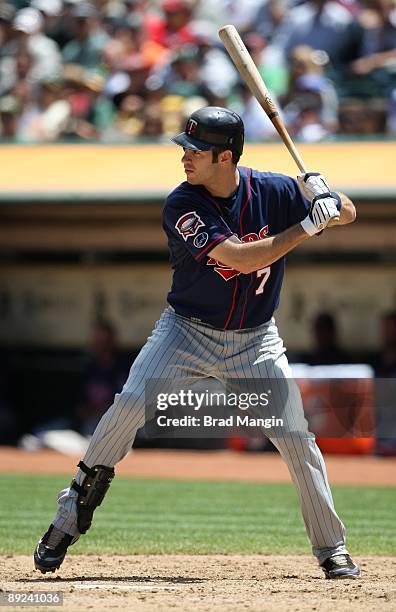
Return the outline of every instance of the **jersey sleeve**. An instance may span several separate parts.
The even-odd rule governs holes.
[[[309,212],[311,204],[302,194],[296,180],[290,177],[286,177],[288,179],[285,183],[285,187],[287,191],[289,203],[288,210],[288,217],[287,224],[289,227],[302,221],[306,217]]]
[[[199,203],[192,200],[178,198],[178,199],[168,199],[164,208],[163,223],[164,229],[167,235],[177,240],[179,244],[183,245],[198,262],[216,246],[228,238],[234,233],[229,227],[217,209],[209,210]]]

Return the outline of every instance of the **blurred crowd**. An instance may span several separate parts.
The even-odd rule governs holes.
[[[113,142],[138,142],[152,139],[165,141],[182,127],[186,116],[205,104],[228,106],[240,113],[245,122],[247,139],[253,141],[276,138],[272,126],[237,74],[218,37],[218,27],[232,22],[238,29],[279,106],[293,136],[307,142],[357,134],[394,136],[396,132],[396,0],[96,0],[91,3],[81,0],[0,0],[0,137],[3,142],[26,142],[66,140]]]

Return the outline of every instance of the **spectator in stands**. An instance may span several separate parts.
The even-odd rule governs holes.
[[[305,356],[305,362],[310,365],[331,365],[348,363],[350,360],[347,353],[339,345],[336,321],[332,314],[325,312],[321,312],[314,318],[312,327],[313,337],[313,347],[311,352]]]
[[[290,9],[293,4],[292,0],[267,0],[260,6],[254,21],[254,28],[258,34],[259,34],[270,43],[274,35],[279,29],[284,21],[287,19]]]
[[[11,25],[16,11],[14,5],[4,1],[0,2],[0,36],[1,50],[3,46],[12,35],[12,29]]]
[[[65,130],[64,135],[75,138],[86,140],[95,139],[99,137],[100,130],[106,128],[111,122],[113,118],[113,105],[102,93],[104,85],[104,79],[98,74],[85,70],[81,65],[66,65],[64,70],[65,92],[65,97],[70,106],[70,117]]]
[[[192,0],[163,0],[161,7],[163,15],[150,14],[145,21],[145,26],[148,38],[154,41],[164,47],[175,50],[180,48],[186,45],[195,43],[195,38],[190,26],[190,22],[193,14],[193,5]]]
[[[14,142],[18,141],[18,123],[21,112],[21,107],[18,99],[14,96],[9,95],[0,98],[0,140],[3,142]]]
[[[115,106],[116,108],[113,122],[107,128],[102,131],[102,140],[105,142],[127,142],[137,138],[141,132],[143,127],[144,107],[144,99],[138,95],[125,94],[118,94],[115,98]]]
[[[58,17],[54,17],[47,21],[46,34],[54,40],[62,51],[66,45],[68,43],[74,39],[74,20],[72,14],[76,6],[76,0],[63,0],[61,11]],[[40,10],[44,12],[42,8]]]
[[[143,19],[147,13],[148,5],[148,0],[126,0],[126,9],[128,14],[140,16]]]
[[[358,0],[247,0],[243,2],[232,0],[126,0],[96,0],[95,4],[82,0],[30,0],[30,6],[16,12],[12,4],[0,1],[0,97],[11,95],[17,99],[22,115],[6,115],[7,131],[23,135],[34,110],[40,106],[43,93],[40,85],[61,79],[64,66],[76,65],[104,78],[103,85],[87,86],[87,74],[78,84],[67,79],[60,95],[65,110],[68,104],[72,106],[71,120],[65,130],[54,129],[49,139],[71,135],[76,138],[111,140],[119,136],[124,142],[146,133],[163,135],[172,133],[171,125],[179,124],[184,105],[197,98],[205,104],[231,105],[243,115],[247,126],[247,138],[255,140],[271,137],[274,132],[248,91],[241,84],[238,75],[218,39],[217,27],[229,21],[237,25],[254,60],[274,96],[281,99],[291,131],[302,140],[310,142],[332,137],[333,133],[396,133],[396,95],[396,72],[392,72],[392,62],[396,62],[396,18],[393,0],[365,0],[366,6],[359,12]],[[146,117],[135,108],[139,99],[150,109]],[[337,130],[337,92],[341,101],[340,124]],[[384,91],[383,99],[365,100],[372,97],[374,91]],[[45,129],[37,132],[44,141],[49,138]],[[60,98],[54,108],[62,108]]]
[[[231,61],[228,56],[218,45],[218,36],[216,28],[212,25],[202,21],[194,20],[190,25],[195,37],[200,66],[199,73],[199,77],[206,91],[213,95],[228,98],[232,93],[239,80],[238,75]]]
[[[335,132],[338,126],[338,98],[335,88],[332,83],[324,74],[324,69],[327,59],[326,54],[320,51],[316,51],[311,47],[302,45],[292,49],[289,58],[289,83],[287,92],[280,99],[286,121],[294,134],[303,140],[310,141],[321,140],[326,134]]]
[[[177,131],[183,129],[187,119],[192,113],[208,104],[208,102],[205,98],[198,96],[187,98],[182,98],[181,96],[167,95],[163,95],[162,99],[158,100],[158,92],[152,92],[150,97],[153,102],[156,98],[159,104],[163,126],[163,132],[165,137],[168,138]]]
[[[288,15],[282,22],[278,29],[274,34],[271,41],[274,46],[279,46],[287,56],[293,48],[300,45],[308,45],[317,50],[326,51],[332,63],[338,63],[344,56],[346,46],[349,42],[349,27],[353,20],[351,13],[338,2],[331,0],[309,0],[291,9]]]
[[[202,95],[203,91],[203,84],[200,75],[200,62],[199,51],[196,46],[187,45],[175,52],[171,61],[162,73],[163,77],[163,84],[168,94],[188,97]]]
[[[65,133],[71,114],[71,107],[68,101],[63,97],[64,89],[64,83],[60,80],[42,82],[38,90],[37,101],[26,106],[25,110],[21,117],[19,122],[21,138],[24,142],[29,141],[34,141],[50,142],[55,140]]]
[[[387,377],[392,378],[396,378],[396,311],[391,311],[384,314],[381,319],[380,326],[380,348],[378,356],[374,359],[374,367],[376,376],[384,378]]]
[[[294,113],[293,122],[291,126],[291,131],[296,138],[304,142],[318,142],[327,138],[330,134],[324,125],[322,119],[322,101],[318,92],[309,90],[296,97],[292,105]]]
[[[11,47],[14,39],[14,32],[12,28],[12,23],[16,12],[14,6],[3,1],[0,5],[0,59],[4,57],[10,53],[10,45]]]
[[[386,134],[386,129],[387,117],[386,100],[379,98],[375,98],[368,100],[363,100],[356,98],[348,98],[340,101],[339,116],[339,133],[347,135],[365,135]]]
[[[205,32],[205,24],[196,21],[191,23],[191,28],[197,43],[196,45],[186,45],[172,54],[168,62],[158,65],[153,71],[151,81],[156,81],[156,86],[164,88],[167,95],[180,96],[184,98],[200,96],[206,98],[207,103],[215,98],[222,98],[223,104],[231,94],[238,80],[238,76],[229,59],[223,51],[214,46],[213,34],[208,27]]]
[[[137,14],[131,13],[124,18],[114,21],[112,27],[112,32],[113,40],[120,41],[123,45],[125,57],[136,55],[142,56],[147,64],[151,66],[163,63],[169,59],[171,52],[161,44],[149,38],[144,23],[144,19]]]
[[[152,13],[149,9],[149,0],[125,0],[123,7],[125,11],[124,15],[119,15],[117,20],[113,23],[113,27],[117,28],[120,26],[124,28],[129,27],[134,30],[134,35],[138,30],[141,34],[142,38],[147,39],[146,23],[152,19]],[[108,4],[112,4],[111,0]]]
[[[7,78],[1,79],[0,84],[0,95],[6,93],[14,95],[22,101],[26,103],[30,101],[34,98],[37,87],[37,83],[35,82],[33,72],[34,60],[33,56],[24,45],[19,45],[15,47],[13,57],[8,58],[9,64]]]
[[[44,20],[40,12],[32,7],[24,8],[17,12],[13,23],[13,27],[17,34],[18,48],[25,48],[33,56],[33,64],[31,72],[31,79],[36,82],[59,77],[61,73],[61,55],[58,47],[54,40],[51,39],[43,33]]]
[[[241,84],[238,89],[240,96],[240,104],[235,104],[235,110],[242,118],[245,128],[245,137],[247,141],[258,142],[277,138],[277,133],[273,125],[266,115],[263,111],[260,105],[245,84]]]
[[[143,117],[143,121],[141,129],[139,135],[141,138],[158,141],[162,137],[164,129],[160,109],[154,105],[149,105],[145,107]]]
[[[214,23],[219,27],[228,23],[233,23],[240,33],[244,33],[253,29],[256,23],[255,19],[259,8],[264,0],[215,0],[200,0],[197,5],[196,14],[197,18],[205,20],[209,23]]]
[[[56,31],[63,9],[63,5],[62,0],[31,0],[30,6],[34,8],[40,12],[43,18],[43,30],[47,36],[54,40],[55,40],[53,35]]]
[[[376,450],[377,454],[387,456],[396,456],[396,408],[395,404],[396,378],[396,311],[390,311],[381,316],[380,327],[380,350],[373,363],[376,378],[377,378],[375,390],[376,412],[376,431],[377,435],[376,446]]]
[[[247,32],[244,37],[244,42],[268,88],[274,95],[279,96],[284,95],[287,89],[288,80],[289,76],[287,63],[282,52],[276,47],[268,44],[268,40],[261,35],[255,32]]]
[[[126,74],[129,79],[128,93],[131,94],[145,97],[147,92],[146,83],[151,70],[151,63],[141,54],[134,54],[126,57],[122,64],[122,71]]]
[[[71,64],[80,64],[85,68],[94,70],[98,68],[100,62],[102,49],[109,38],[101,24],[97,10],[91,3],[81,2],[76,4],[71,13],[74,37],[63,49],[62,53],[64,62]]]
[[[98,320],[92,327],[86,364],[82,374],[82,398],[76,414],[79,425],[79,430],[82,435],[88,435],[92,433],[101,417],[112,401],[115,394],[120,391],[127,377],[129,370],[129,364],[122,356],[120,352],[116,330],[110,322],[105,320]]]
[[[0,96],[5,94],[10,88],[13,81],[14,61],[14,56],[17,48],[16,37],[16,33],[12,26],[16,11],[14,6],[5,2],[1,2],[0,5]]]
[[[396,135],[396,88],[391,91],[387,101],[387,127],[386,131],[391,135]]]
[[[129,80],[126,75],[121,69],[127,53],[125,42],[117,38],[112,38],[104,46],[101,53],[100,72],[104,79],[104,85],[103,92],[107,97],[111,98],[121,91],[125,91],[129,85]]]
[[[365,7],[358,16],[357,21],[358,30],[357,39],[357,58],[350,64],[351,72],[359,78],[368,80],[367,90],[374,84],[388,90],[396,85],[396,7],[393,0],[368,0]]]

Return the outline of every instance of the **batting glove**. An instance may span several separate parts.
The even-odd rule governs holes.
[[[330,188],[324,176],[319,173],[313,172],[300,175],[297,178],[300,189],[302,193],[308,200],[312,201],[316,197],[330,194]]]
[[[315,197],[312,203],[310,211],[306,218],[300,223],[305,232],[311,236],[322,232],[327,226],[331,220],[339,221],[340,216],[341,200],[337,193],[333,192],[327,197]]]

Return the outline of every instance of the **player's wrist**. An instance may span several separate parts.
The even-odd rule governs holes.
[[[321,229],[320,229],[314,224],[309,215],[307,215],[307,217],[300,222],[300,225],[304,231],[304,232],[310,236],[312,236],[322,231]]]

